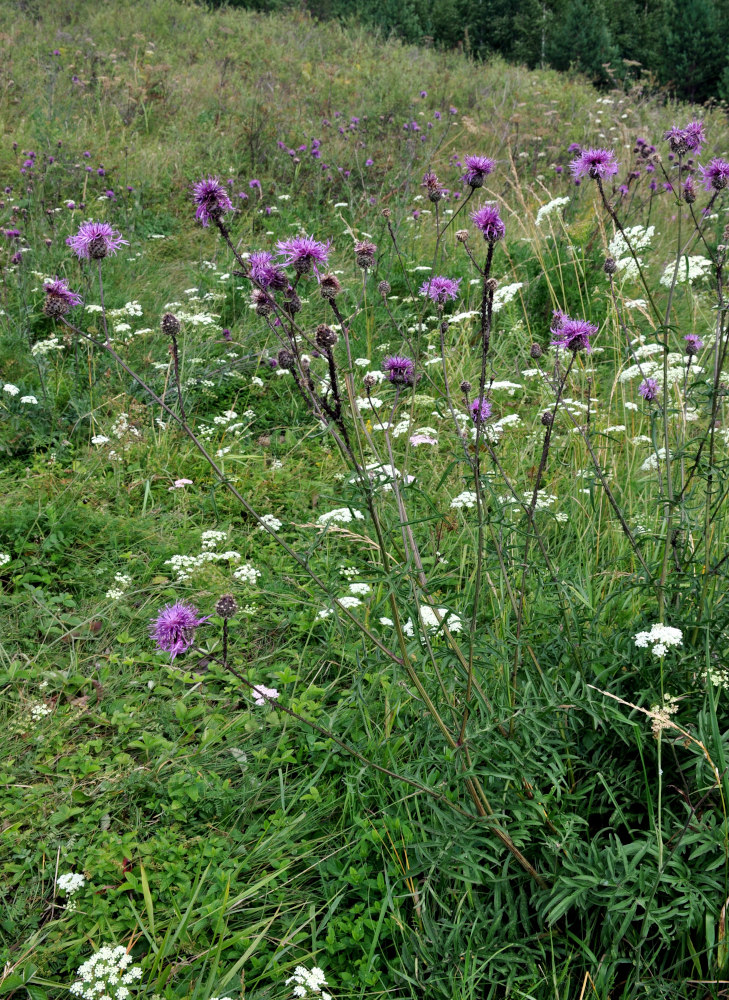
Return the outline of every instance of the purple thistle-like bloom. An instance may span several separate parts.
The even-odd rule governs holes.
[[[273,263],[272,254],[267,251],[260,251],[249,255],[249,275],[257,284],[263,288],[271,287],[280,289],[288,286],[288,281],[284,273]]]
[[[199,619],[197,608],[179,601],[173,604],[166,605],[150,624],[150,634],[156,643],[159,651],[169,652],[173,661],[175,656],[188,650],[193,645],[195,634],[195,628],[207,621],[209,616]]]
[[[70,290],[67,283],[64,279],[56,279],[43,285],[46,295],[44,310],[48,316],[56,317],[62,315],[82,303],[82,298],[76,293]]]
[[[647,401],[651,401],[657,397],[659,390],[658,382],[652,378],[646,378],[640,385],[638,390],[641,395]]]
[[[119,232],[112,229],[110,223],[89,221],[81,224],[77,234],[66,239],[66,244],[72,247],[79,259],[87,259],[100,260],[109,255],[115,253],[121,245],[128,245],[128,241],[124,240]]]
[[[490,243],[494,243],[504,237],[505,233],[505,225],[500,216],[498,206],[494,204],[486,204],[471,214],[470,218],[476,226],[482,233],[485,240]]]
[[[686,352],[690,357],[698,354],[700,350],[704,345],[704,343],[697,334],[689,334],[684,337],[686,344]]]
[[[664,139],[668,142],[672,152],[682,155],[690,151],[699,154],[703,145],[706,141],[703,122],[695,119],[682,129],[674,125],[671,129],[664,132]]]
[[[718,191],[726,187],[729,180],[729,162],[719,158],[713,158],[708,165],[699,167],[701,178],[707,191],[715,190]]]
[[[614,151],[600,148],[582,149],[579,154],[570,164],[571,175],[576,179],[584,176],[588,176],[594,179],[607,177],[618,173],[618,164]]]
[[[433,276],[432,278],[424,282],[420,289],[420,295],[429,297],[433,301],[439,304],[444,304],[449,300],[455,300],[458,294],[460,283],[462,279],[452,279],[442,276]]]
[[[549,329],[555,338],[550,344],[561,349],[569,350],[575,353],[580,350],[590,353],[591,349],[589,337],[597,332],[598,327],[582,319],[573,319],[560,311],[555,311],[555,324]]]
[[[466,172],[463,177],[464,181],[469,184],[472,188],[479,188],[483,186],[484,178],[492,172],[495,166],[494,160],[485,156],[467,155],[465,159]]]
[[[231,201],[225,188],[218,177],[209,177],[196,183],[193,187],[193,200],[197,206],[196,217],[203,227],[207,227],[211,219],[218,219],[233,208]]]
[[[478,425],[484,423],[492,415],[492,406],[489,400],[485,398],[477,397],[469,404],[469,409],[473,422]]]
[[[406,356],[400,356],[396,355],[387,357],[382,361],[382,371],[385,372],[390,382],[396,385],[413,385],[415,380],[414,363],[412,359]]]
[[[327,265],[330,241],[325,244],[317,241],[312,237],[308,236],[299,236],[286,240],[277,242],[277,252],[286,258],[284,262],[287,265],[292,265],[297,274],[307,274],[316,264]]]

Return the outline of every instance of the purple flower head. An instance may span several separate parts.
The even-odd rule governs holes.
[[[159,651],[170,653],[173,660],[175,656],[186,651],[192,646],[195,636],[195,629],[210,617],[199,618],[197,608],[179,601],[173,604],[166,605],[150,625],[150,633],[156,644]]]
[[[267,251],[260,251],[249,255],[249,276],[260,286],[264,288],[273,287],[280,290],[288,285],[288,281],[285,275],[273,262],[271,253]]]
[[[426,98],[427,96],[427,91],[423,90],[421,90],[420,93],[420,97],[422,98]]]
[[[723,189],[729,181],[729,162],[719,158],[713,158],[706,167],[702,166],[699,167],[701,178],[707,191],[715,190],[718,191]]]
[[[598,178],[604,178],[618,173],[618,163],[613,150],[595,148],[597,149],[583,149],[579,154],[569,165],[573,178],[588,176],[594,179]]]
[[[489,400],[485,398],[477,397],[469,404],[469,409],[473,422],[477,425],[485,423],[492,413],[492,406]]]
[[[415,381],[414,361],[408,357],[395,355],[386,357],[382,363],[382,371],[385,372],[390,382],[396,385],[401,385],[412,386]]]
[[[657,397],[659,390],[658,382],[652,378],[646,378],[640,385],[638,391],[645,400],[650,402]]]
[[[459,291],[459,286],[462,279],[452,279],[442,276],[434,276],[423,283],[420,289],[420,295],[430,298],[434,302],[440,305],[444,305],[449,300],[455,300]]]
[[[227,342],[231,342],[233,338],[230,329],[224,328],[222,332],[223,339]]]
[[[287,265],[292,265],[297,274],[307,274],[318,264],[325,266],[328,260],[330,242],[322,243],[309,236],[298,236],[291,239],[277,242],[277,250],[280,255],[286,258],[284,262]]]
[[[573,142],[568,146],[567,151],[569,153],[573,153],[582,154],[582,148],[579,143]]]
[[[89,221],[81,224],[77,234],[66,239],[67,245],[71,246],[79,259],[87,259],[100,260],[109,255],[115,253],[121,245],[128,245],[128,241],[124,240],[119,232],[112,229],[110,223]]]
[[[672,152],[678,155],[682,155],[690,151],[700,154],[703,145],[706,141],[704,131],[703,122],[696,120],[691,122],[684,129],[674,126],[665,132],[663,137],[667,141]]]
[[[63,279],[55,279],[44,284],[43,288],[46,294],[46,301],[43,309],[47,315],[54,317],[60,316],[82,303],[81,297],[69,289],[67,282]]]
[[[560,311],[555,311],[554,325],[549,330],[556,339],[551,342],[552,346],[571,351],[575,353],[581,349],[590,354],[591,348],[589,341],[590,336],[597,333],[598,327],[582,319],[573,319]]]
[[[374,162],[373,159],[369,158],[365,161],[365,166],[369,167],[373,166]]]
[[[494,204],[486,204],[471,214],[470,218],[476,226],[482,233],[485,240],[490,243],[494,243],[504,237],[505,233],[505,225],[499,214],[498,206]]]
[[[232,204],[225,188],[217,177],[209,177],[196,183],[193,187],[193,198],[196,205],[196,218],[203,227],[207,227],[211,219],[220,219],[224,214],[232,209]]]
[[[700,350],[704,346],[704,342],[695,334],[689,334],[684,337],[686,344],[686,352],[690,357],[698,354]]]
[[[22,235],[21,231],[15,228],[3,230],[3,234],[9,242],[14,242],[19,241]]]
[[[484,178],[492,172],[495,166],[495,162],[491,158],[483,156],[467,155],[465,159],[466,172],[463,177],[464,181],[473,188],[479,188],[483,186]]]

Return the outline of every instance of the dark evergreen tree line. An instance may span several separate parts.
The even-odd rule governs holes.
[[[482,58],[494,54],[530,67],[549,66],[560,70],[577,69],[601,85],[618,78],[646,76],[656,89],[662,88],[675,97],[701,102],[714,98],[729,99],[729,0],[208,0],[213,5],[243,6],[263,10],[305,8],[318,19],[353,19],[376,26],[386,35],[394,34],[409,42],[460,48]]]

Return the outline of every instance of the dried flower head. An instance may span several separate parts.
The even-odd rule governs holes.
[[[342,290],[341,283],[335,274],[324,274],[319,281],[320,293],[323,299],[332,300],[339,295]]]
[[[100,260],[117,251],[121,245],[128,245],[128,241],[124,240],[119,232],[112,229],[110,223],[89,221],[81,224],[77,234],[66,239],[67,245],[71,246],[79,259],[85,259]]]
[[[284,348],[279,351],[277,356],[278,366],[286,370],[290,370],[294,368],[295,364],[295,359],[293,353]]]
[[[274,309],[274,300],[261,288],[254,288],[251,297],[251,303],[255,310],[256,314],[263,317],[271,315]]]
[[[46,299],[44,305],[44,311],[46,315],[55,318],[65,314],[76,306],[82,304],[82,300],[80,296],[69,289],[67,282],[63,279],[54,279],[56,280],[45,283],[43,287],[46,294]]]
[[[552,411],[547,410],[543,412],[541,416],[540,421],[543,426],[548,427],[552,425],[554,420],[554,416]]]
[[[317,328],[315,338],[317,346],[322,350],[327,351],[337,343],[338,339],[338,335],[328,326],[324,324],[320,324]]]
[[[167,337],[173,338],[179,334],[181,326],[178,318],[173,313],[165,313],[162,318],[161,323],[161,329],[163,334]]]
[[[283,309],[288,315],[293,316],[302,310],[302,306],[301,300],[295,289],[291,286],[289,286],[284,293]]]
[[[462,393],[466,396],[471,392],[472,384],[467,380],[463,380],[460,384],[459,388]]]
[[[364,270],[368,269],[372,267],[377,249],[376,245],[368,241],[356,241],[354,245],[355,259],[358,267]]]
[[[611,275],[617,272],[617,263],[615,259],[611,257],[607,257],[604,262],[603,266],[603,270],[606,274]]]
[[[390,283],[385,280],[381,280],[378,285],[378,291],[380,295],[384,298],[388,296],[391,291],[391,287]]]
[[[226,620],[234,617],[238,609],[238,603],[233,595],[227,594],[220,597],[215,606],[216,615]]]
[[[534,342],[531,346],[530,351],[530,357],[535,360],[537,360],[542,357],[543,351],[541,347],[538,343]]]
[[[207,617],[199,618],[197,609],[193,606],[179,601],[164,607],[150,625],[150,633],[160,651],[169,652],[173,661],[175,656],[188,650],[194,642],[196,628],[209,619]]]
[[[505,232],[505,225],[500,216],[497,204],[486,204],[471,214],[470,217],[474,224],[481,232],[485,240],[490,243],[494,243],[504,238]]]

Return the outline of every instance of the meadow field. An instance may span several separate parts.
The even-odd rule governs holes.
[[[4,1000],[220,1000],[721,998],[729,981],[729,606],[726,258],[729,241],[729,128],[724,107],[679,106],[639,88],[597,91],[577,76],[516,67],[375,37],[361,27],[166,0],[20,0],[0,5],[0,189],[0,721],[0,997]]]

